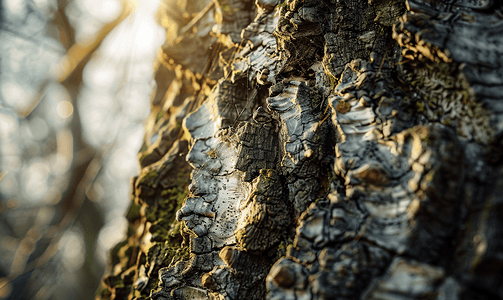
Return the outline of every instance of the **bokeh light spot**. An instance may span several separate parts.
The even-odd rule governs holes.
[[[12,198],[8,200],[7,205],[9,209],[14,209],[18,208],[20,204],[18,199],[14,198]]]
[[[83,235],[79,232],[72,230],[67,230],[64,234],[59,242],[58,247],[60,250],[63,257],[63,262],[66,268],[71,271],[75,271],[81,268],[85,260],[85,250],[84,246]]]
[[[50,174],[50,169],[49,162],[45,160],[39,160],[31,163],[29,167],[23,171],[24,181],[25,183],[23,187],[25,192],[25,199],[30,200],[34,202],[40,200],[45,194],[49,186],[48,182]]]
[[[127,226],[127,220],[123,217],[118,217],[114,222],[110,222],[101,230],[99,234],[98,241],[100,246],[108,251],[109,250],[124,238],[125,233]]]
[[[57,112],[59,116],[63,118],[67,118],[70,117],[73,113],[73,105],[68,101],[61,101],[57,106]]]

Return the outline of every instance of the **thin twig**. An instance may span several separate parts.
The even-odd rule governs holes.
[[[180,30],[180,35],[184,35],[194,26],[205,16],[216,3],[217,2],[216,0],[212,0],[209,4],[192,19],[186,26],[182,27],[181,32]]]

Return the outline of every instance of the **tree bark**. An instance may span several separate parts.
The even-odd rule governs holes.
[[[503,172],[501,155],[503,75],[503,15],[500,1],[436,0],[318,0],[221,0],[192,2],[166,0],[159,16],[169,32],[178,32],[177,36],[168,35],[157,77],[161,89],[154,98],[144,146],[140,154],[141,174],[134,180],[128,237],[112,251],[112,272],[105,278],[99,299],[503,299],[503,240],[502,236]],[[187,12],[192,18],[175,17]]]

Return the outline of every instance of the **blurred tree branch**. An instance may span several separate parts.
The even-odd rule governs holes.
[[[18,116],[23,117],[29,116],[44,98],[48,89],[55,81],[61,84],[70,96],[74,111],[72,120],[70,124],[73,141],[72,172],[70,183],[64,192],[61,200],[57,205],[60,210],[60,220],[45,232],[41,229],[35,228],[30,229],[31,234],[23,237],[12,265],[10,275],[0,280],[0,290],[4,289],[11,282],[17,278],[29,275],[34,270],[45,266],[54,256],[58,250],[58,243],[63,233],[73,225],[86,198],[87,191],[93,184],[103,165],[103,151],[97,151],[86,142],[82,135],[82,126],[79,115],[77,100],[82,83],[83,73],[85,67],[88,63],[109,33],[132,13],[133,9],[130,1],[125,0],[121,1],[121,10],[118,16],[112,21],[102,26],[98,32],[91,41],[83,42],[77,42],[75,36],[75,30],[71,24],[65,12],[68,2],[63,0],[59,0],[57,10],[52,21],[59,29],[59,41],[67,51],[55,69],[57,73],[54,78],[48,77],[39,85],[38,92],[27,108],[21,111],[17,111]],[[34,42],[39,43],[36,39],[6,25],[2,24],[0,29]],[[0,292],[0,298],[6,295]],[[99,228],[94,228],[99,232]]]

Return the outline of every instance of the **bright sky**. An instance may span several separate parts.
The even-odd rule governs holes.
[[[150,109],[150,95],[155,84],[153,77],[153,64],[159,48],[165,40],[165,30],[154,21],[154,14],[159,4],[158,0],[137,1],[135,13],[125,20],[109,34],[102,44],[98,54],[87,66],[84,75],[85,90],[83,88],[79,104],[86,138],[95,146],[116,143],[115,149],[107,161],[106,176],[113,184],[102,183],[104,194],[101,201],[107,201],[103,205],[108,208],[107,223],[100,233],[99,239],[101,259],[105,260],[108,250],[123,238],[126,231],[127,222],[123,215],[129,203],[130,178],[139,173],[137,154],[142,142],[144,120]],[[104,2],[97,0],[80,0],[93,8],[93,2],[104,7],[109,7],[111,12],[117,9],[111,0]]]
[[[15,114],[29,106],[35,95],[40,81],[45,78],[64,53],[54,40],[47,38],[44,26],[45,16],[57,6],[56,0],[6,0],[1,3],[9,14],[1,21],[4,30],[0,30],[0,60],[0,138],[0,192],[8,201],[9,209],[33,205],[50,205],[43,199],[59,199],[57,187],[66,186],[73,150],[73,139],[68,125],[75,111],[68,94],[60,84],[51,84],[43,99],[30,116],[25,118]],[[142,143],[144,120],[150,109],[150,96],[155,86],[153,67],[159,48],[165,40],[165,30],[155,22],[154,15],[160,0],[140,0],[135,2],[136,11],[109,34],[84,70],[83,85],[77,103],[83,127],[83,134],[89,143],[98,149],[111,148],[105,154],[103,171],[93,187],[94,195],[91,200],[99,204],[106,213],[105,219],[107,223],[100,233],[97,256],[104,264],[109,249],[122,239],[126,231],[125,210],[130,202],[130,179],[139,172],[137,153]],[[103,24],[115,19],[121,7],[118,0],[76,0],[65,10],[76,29],[77,40],[89,39]],[[77,228],[66,233],[59,244],[67,271],[77,270],[82,266],[85,247],[83,240],[83,232]],[[4,29],[20,20],[23,26],[10,27],[11,31]],[[0,252],[9,256],[0,240]],[[8,266],[0,265],[2,269],[9,270]]]

